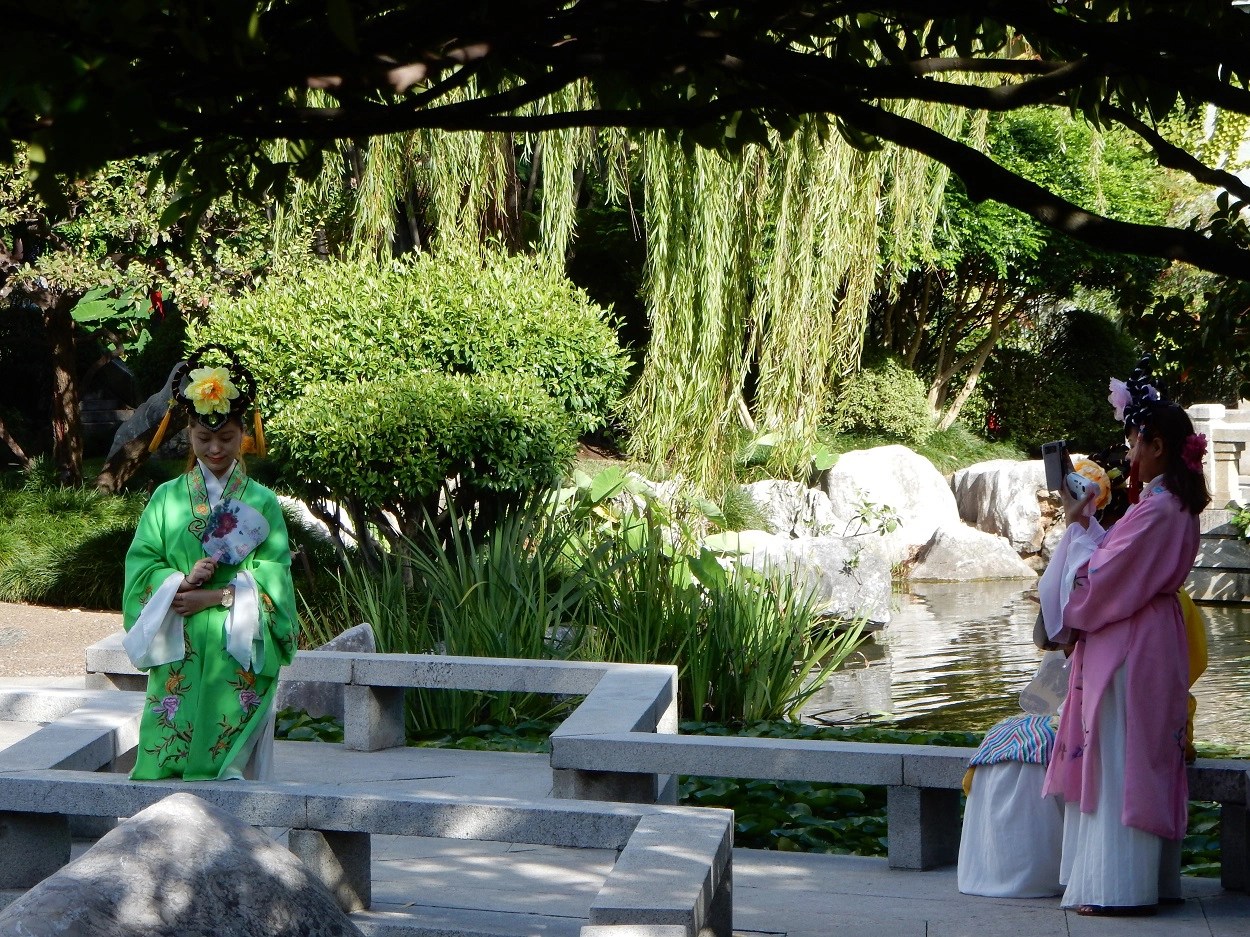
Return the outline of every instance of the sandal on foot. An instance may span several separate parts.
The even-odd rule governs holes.
[[[1082,905],[1075,908],[1076,914],[1084,916],[1126,916],[1139,917],[1157,915],[1157,905],[1129,906],[1112,906]]]

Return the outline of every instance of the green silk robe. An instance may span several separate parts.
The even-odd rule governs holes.
[[[294,659],[298,629],[286,526],[276,495],[244,474],[241,465],[235,465],[221,498],[235,498],[260,511],[270,526],[269,536],[237,565],[220,564],[204,588],[224,588],[246,571],[256,585],[249,627],[255,630],[250,659],[242,664],[227,651],[227,608],[213,605],[184,620],[169,608],[175,576],[185,576],[205,554],[200,537],[210,512],[208,488],[198,464],[187,473],[158,487],[143,513],[126,559],[123,624],[129,634],[150,601],[164,604],[154,614],[166,616],[154,644],[166,643],[165,662],[146,667],[144,658],[136,662],[150,674],[133,779],[148,780],[175,777],[191,780],[242,777],[242,767],[260,740],[255,732],[268,723],[280,667]],[[182,627],[182,650],[176,648],[178,626]]]

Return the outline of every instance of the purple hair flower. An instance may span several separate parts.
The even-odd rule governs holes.
[[[163,714],[166,719],[172,721],[178,710],[180,701],[176,696],[171,695],[163,698],[159,704],[151,710],[155,713]]]

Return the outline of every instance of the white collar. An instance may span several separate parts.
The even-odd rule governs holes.
[[[224,478],[220,480],[202,460],[196,459],[203,476],[210,508],[215,507],[221,501],[226,484],[237,465],[237,460],[232,462],[228,469],[224,474]]]

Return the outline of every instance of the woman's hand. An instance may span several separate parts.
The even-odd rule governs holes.
[[[206,608],[220,605],[224,589],[193,589],[176,594],[170,606],[176,613],[184,617],[188,617]]]
[[[1075,524],[1088,528],[1090,513],[1086,510],[1088,505],[1099,495],[1099,487],[1095,485],[1090,485],[1085,497],[1079,500],[1069,493],[1066,478],[1059,488],[1060,499],[1065,515],[1066,522],[1069,526]]]
[[[217,567],[217,563],[214,559],[206,557],[195,563],[192,569],[185,577],[179,588],[179,594],[199,588],[212,577]]]

